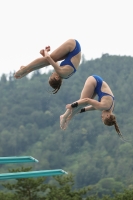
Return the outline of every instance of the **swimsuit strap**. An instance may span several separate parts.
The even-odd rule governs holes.
[[[111,105],[109,109],[106,111],[109,111],[112,107],[114,103],[115,98],[113,98],[115,97],[107,93],[103,93],[106,94],[103,96],[111,96],[113,100]]]

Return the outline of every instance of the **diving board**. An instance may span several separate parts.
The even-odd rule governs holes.
[[[31,162],[39,162],[39,161],[31,156],[20,156],[16,157],[18,156],[15,156],[11,157],[0,157],[0,164],[14,163],[18,163]]]
[[[22,172],[8,173],[4,173],[0,174],[0,180],[14,179],[23,178],[30,178],[35,177],[48,176],[52,176],[59,175],[68,174],[67,172],[61,169],[57,169],[53,170],[42,170],[38,171]]]

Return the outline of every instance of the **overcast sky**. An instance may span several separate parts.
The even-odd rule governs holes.
[[[0,74],[5,73],[7,74],[14,71],[17,71],[21,65],[25,65],[27,64],[36,58],[40,57],[39,51],[47,45],[51,45],[51,51],[55,49],[69,38],[76,38],[80,43],[82,48],[82,52],[85,56],[87,60],[98,58],[104,53],[108,53],[111,55],[122,55],[133,56],[133,10],[132,6],[133,0],[46,0],[1,0],[0,3]]]

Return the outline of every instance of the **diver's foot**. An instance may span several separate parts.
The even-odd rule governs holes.
[[[67,128],[70,121],[70,120],[67,119],[65,123],[63,129],[64,127],[63,131],[64,130]]]
[[[60,119],[60,128],[63,130],[65,130],[66,119],[63,114],[62,116],[61,114]]]
[[[26,68],[28,67],[22,66],[21,66],[19,70],[14,74],[14,77],[17,79],[19,79],[25,76],[29,73],[32,72]]]

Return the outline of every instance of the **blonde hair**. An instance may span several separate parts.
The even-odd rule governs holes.
[[[104,120],[104,124],[108,126],[113,126],[114,124],[115,129],[118,134],[118,135],[123,141],[127,141],[123,138],[123,136],[121,132],[117,123],[116,118],[114,114],[111,114],[109,118],[107,118]]]
[[[56,94],[60,88],[62,84],[62,80],[61,76],[58,80],[53,77],[54,78],[50,78],[49,81],[50,86],[54,89],[52,92],[54,94]]]

